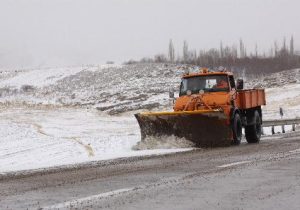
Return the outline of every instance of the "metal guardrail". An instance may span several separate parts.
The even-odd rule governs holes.
[[[286,119],[270,120],[264,120],[262,123],[262,127],[272,127],[272,135],[275,134],[275,130],[274,127],[277,126],[281,126],[282,130],[282,133],[285,133],[285,125],[292,125],[292,131],[295,131],[295,125],[300,124],[300,118],[295,118],[293,119]]]
[[[264,120],[262,126],[265,127],[275,126],[286,125],[300,124],[300,118],[297,118],[293,119],[286,119],[270,120]]]

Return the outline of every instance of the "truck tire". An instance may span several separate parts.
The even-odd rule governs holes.
[[[249,126],[246,126],[245,129],[245,133],[246,139],[248,143],[258,143],[260,140],[261,135],[262,131],[262,123],[261,118],[257,110],[256,112],[255,110],[254,115],[254,124]]]
[[[233,139],[233,144],[235,145],[239,145],[241,143],[242,135],[242,123],[240,115],[237,112],[234,116],[232,123]]]

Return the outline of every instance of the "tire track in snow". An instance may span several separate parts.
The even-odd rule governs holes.
[[[79,137],[62,137],[62,138],[75,141],[77,143],[84,147],[87,152],[89,157],[93,157],[94,155],[94,151],[90,144],[84,144],[81,140],[80,142]]]
[[[89,157],[93,157],[94,155],[94,151],[90,144],[84,144],[80,139],[80,137],[60,137],[67,140],[70,140],[74,141],[80,145],[83,146],[83,147],[86,151],[87,152]],[[42,126],[36,123],[32,123],[32,124],[36,129],[37,132],[44,135],[55,138],[55,136],[50,134],[48,134],[44,131]]]

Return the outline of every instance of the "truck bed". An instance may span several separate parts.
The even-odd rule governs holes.
[[[253,108],[259,106],[266,105],[265,90],[263,89],[247,89],[243,90],[238,90],[237,95],[237,105],[239,108],[240,109],[246,109]]]

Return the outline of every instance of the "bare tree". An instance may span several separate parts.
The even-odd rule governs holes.
[[[274,43],[274,49],[275,57],[279,56],[278,55],[278,46],[276,40]]]
[[[286,38],[284,36],[283,43],[283,48],[282,46],[283,51],[286,51],[287,50],[286,43]]]
[[[245,56],[245,49],[244,44],[241,38],[240,40],[240,58],[244,58]]]
[[[175,51],[172,39],[170,39],[169,44],[168,57],[169,55],[169,60],[172,64],[175,60]]]
[[[292,55],[293,57],[294,53],[294,42],[293,35],[290,40],[290,55]]]
[[[163,63],[167,62],[167,59],[165,55],[163,54],[158,54],[154,56],[154,62],[159,63]]]
[[[222,59],[224,55],[223,50],[223,44],[221,40],[220,45],[220,55],[221,59]]]
[[[257,59],[258,55],[258,46],[256,42],[255,49],[255,56]]]
[[[186,40],[184,40],[183,47],[183,60],[185,64],[188,60],[189,55],[188,48],[188,44]]]

